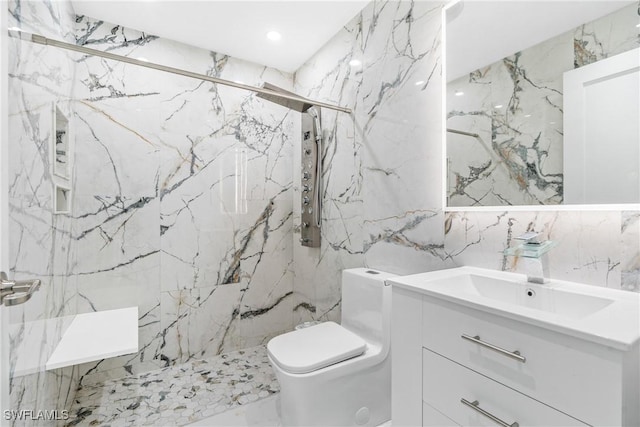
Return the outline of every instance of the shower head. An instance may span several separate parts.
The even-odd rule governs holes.
[[[306,113],[311,115],[314,119],[319,119],[318,112],[315,106],[312,106],[306,110]]]
[[[256,96],[283,106],[298,112],[305,112],[310,109],[314,105],[309,103],[300,101],[286,99],[275,95],[260,93]],[[285,90],[274,85],[266,82],[261,86],[264,88],[272,91],[290,95],[296,95],[296,94]]]

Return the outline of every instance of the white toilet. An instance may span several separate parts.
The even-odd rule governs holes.
[[[395,275],[363,268],[342,271],[342,324],[327,322],[281,335],[270,340],[267,346],[269,359],[280,385],[280,413],[283,426],[377,426],[391,418],[391,368],[390,345],[391,287],[384,282]]]

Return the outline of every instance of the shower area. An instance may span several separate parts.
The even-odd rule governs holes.
[[[295,90],[291,74],[152,36],[135,30],[72,13],[67,3],[10,2],[10,142],[11,168],[10,211],[12,276],[39,277],[44,284],[31,303],[12,310],[11,401],[13,409],[67,409],[56,416],[64,424],[152,424],[181,425],[278,392],[263,346],[269,338],[292,329],[297,322],[339,316],[339,309],[318,312],[315,302],[293,291],[293,248],[311,243],[310,237],[294,237],[294,229],[311,210],[293,210],[299,199],[311,208],[312,197],[319,198],[316,184],[296,195],[301,178],[319,182],[315,166],[300,171],[301,136],[320,137],[318,107],[290,105],[272,93],[266,97],[285,106],[262,99],[242,87],[272,83],[277,90]],[[52,369],[50,359],[76,314],[101,312],[137,307],[138,351]],[[28,32],[143,62],[137,65],[52,46],[43,39],[32,39]],[[237,88],[144,67],[154,63],[191,71],[216,79],[229,79]],[[312,216],[308,228],[319,226],[319,218]],[[25,364],[37,347],[36,361]],[[308,151],[309,157],[320,158],[322,153]]]
[[[269,339],[307,321],[340,319],[340,271],[364,265],[389,271],[416,272],[441,263],[442,217],[434,212],[441,194],[418,191],[441,174],[435,167],[424,174],[423,160],[431,148],[422,143],[427,126],[433,126],[432,141],[438,141],[438,96],[429,106],[421,100],[440,89],[424,82],[438,66],[439,4],[404,2],[371,2],[323,48],[292,74],[75,13],[70,1],[8,1],[9,101],[9,276],[16,279],[41,279],[42,285],[28,303],[10,308],[10,401],[12,410],[50,410],[59,425],[184,425],[279,392],[263,347]],[[133,324],[135,349],[105,349],[102,357],[51,360],[62,339],[82,316],[111,312],[116,314],[80,338],[72,348],[84,350],[103,331],[121,339],[121,324]],[[29,40],[30,34],[127,58],[129,62],[43,44],[43,39]],[[202,79],[150,68],[153,63],[206,76]],[[14,413],[13,425],[52,425],[51,419],[27,420]],[[262,96],[242,87],[265,87]]]

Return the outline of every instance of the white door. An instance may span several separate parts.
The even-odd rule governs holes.
[[[611,203],[640,203],[640,49],[635,49],[565,73],[564,81],[564,202],[574,204]]]
[[[8,270],[9,263],[8,244],[8,156],[8,133],[7,126],[8,118],[7,97],[8,79],[7,56],[8,51],[7,42],[7,19],[8,9],[5,1],[0,1],[0,271]],[[8,312],[0,303],[0,423],[1,427],[9,424],[5,417],[5,410],[9,410],[9,367]]]

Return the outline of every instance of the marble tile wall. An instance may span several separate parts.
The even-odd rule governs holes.
[[[613,13],[586,24],[456,79],[447,85],[447,127],[478,134],[478,138],[450,133],[447,134],[449,206],[555,205],[563,202],[563,90],[562,85],[563,73],[640,46],[637,28],[639,18],[637,4],[630,4]],[[464,92],[463,96],[454,96],[457,91]]]
[[[252,93],[171,74],[87,56],[78,61],[76,153],[74,216],[77,220],[77,242],[78,308],[80,312],[139,305],[140,353],[82,365],[81,384],[88,384],[262,344],[271,337],[292,328],[292,156],[292,138],[299,114],[255,97]],[[293,76],[279,71],[85,17],[76,18],[76,43],[90,47],[257,86],[266,81],[291,90]]]
[[[536,212],[445,212],[441,202],[442,175],[441,98],[442,94],[440,2],[374,1],[294,74],[296,91],[309,97],[339,104],[354,109],[352,115],[323,111],[325,200],[321,249],[294,247],[294,314],[296,321],[315,319],[340,319],[340,270],[361,265],[403,274],[467,265],[503,270],[524,272],[515,259],[504,258],[502,252],[517,234],[535,228],[561,244],[549,253],[552,277],[638,292],[640,240],[637,211]],[[299,237],[299,205],[294,202],[294,243]],[[294,201],[300,198],[298,169],[294,167]],[[361,65],[348,65],[355,58]]]
[[[549,252],[550,277],[558,279],[579,282],[597,286],[640,292],[639,281],[640,233],[638,226],[639,213],[635,211],[573,211],[521,212],[506,211],[502,212],[447,212],[445,227],[445,246],[449,257],[458,265],[471,265],[485,268],[524,273],[527,271],[522,259],[503,255],[504,249],[519,244],[514,238],[530,230],[535,230],[543,233],[544,238],[557,242],[558,246]]]
[[[17,279],[41,279],[42,285],[27,304],[7,308],[10,320],[10,402],[12,410],[63,410],[70,407],[78,379],[78,369],[68,368],[45,371],[45,364],[75,313],[76,281],[72,273],[75,261],[75,243],[73,237],[73,220],[68,214],[54,214],[54,184],[71,185],[68,181],[54,175],[52,166],[54,137],[55,106],[69,118],[71,114],[70,102],[74,89],[75,65],[71,56],[48,47],[34,45],[14,38],[9,40],[9,93],[5,95],[9,100],[9,183],[9,220],[10,276]],[[74,13],[69,3],[22,2],[12,0],[1,5],[8,8],[9,26],[55,38],[73,42]],[[19,425],[40,425],[37,421],[23,421]]]
[[[377,1],[371,3],[325,46],[295,73],[295,91],[308,97],[336,103],[354,109],[351,115],[323,110],[324,148],[324,204],[321,247],[313,249],[294,246],[295,288],[295,320],[324,319],[340,319],[340,273],[342,269],[362,265],[402,274],[406,274],[453,265],[446,257],[444,250],[443,216],[440,198],[441,123],[440,2]],[[294,203],[295,242],[299,237],[299,205]],[[294,168],[294,201],[299,199],[299,171]]]
[[[451,205],[477,204],[482,205],[557,203],[561,201],[562,182],[553,177],[562,170],[558,160],[562,154],[561,73],[638,47],[637,23],[640,3],[636,3],[573,30],[467,76],[463,90],[474,98],[476,91],[486,92],[482,102],[490,108],[500,102],[504,105],[505,113],[457,115],[449,114],[448,126],[454,120],[466,120],[479,133],[481,138],[495,148],[509,146],[491,138],[491,132],[499,136],[504,123],[495,120],[510,114],[519,136],[510,140],[529,138],[525,148],[512,147],[497,154],[505,161],[499,166],[493,165],[483,172],[477,163],[476,180],[462,180],[463,191],[450,199]],[[529,230],[541,231],[546,237],[560,244],[549,253],[551,277],[636,292],[640,292],[640,234],[637,211],[573,211],[542,212],[510,211],[499,212],[449,212],[445,217],[445,246],[448,257],[458,265],[469,265],[511,271],[525,271],[517,258],[503,256],[503,249],[513,245],[513,238]],[[495,81],[485,76],[506,71],[518,71],[520,86],[518,96],[511,98],[496,98],[495,84],[483,85]],[[450,156],[453,165],[468,161],[469,155],[489,158],[484,147],[465,145],[469,137],[459,137],[447,146],[449,150],[459,143],[467,152],[457,151]],[[501,173],[519,176],[522,188],[498,189],[500,180],[491,177]],[[459,82],[448,85],[447,99],[457,98],[450,92],[458,90]],[[480,105],[471,107],[468,111],[487,111]],[[534,133],[528,119],[538,123]],[[542,122],[557,122],[550,126],[540,126]],[[476,196],[469,198],[473,185]],[[532,175],[532,164],[537,171]],[[481,131],[484,120],[486,128]]]

